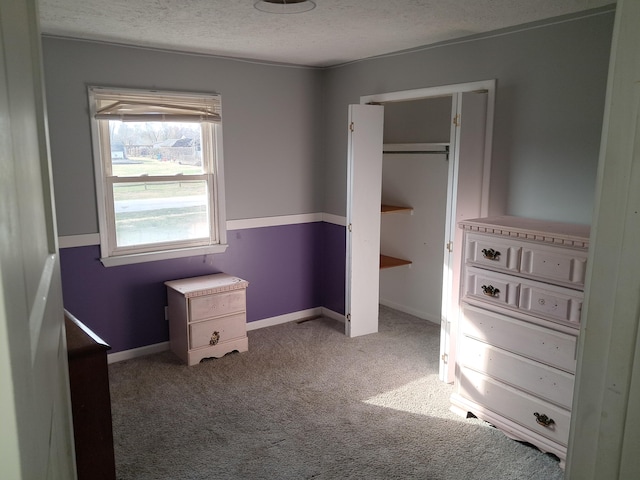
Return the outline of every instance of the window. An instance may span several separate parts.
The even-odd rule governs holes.
[[[221,252],[226,249],[222,152],[222,127],[220,98],[216,95],[188,94],[89,87],[89,97],[91,110],[102,261],[106,266]]]

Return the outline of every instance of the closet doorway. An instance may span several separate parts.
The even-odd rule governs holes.
[[[382,303],[441,325],[441,348],[440,379],[450,383],[454,377],[455,335],[458,317],[459,274],[462,255],[460,234],[456,226],[459,220],[487,215],[495,81],[486,81],[374,95],[361,98],[361,105],[350,107],[349,169],[347,220],[348,228],[347,253],[347,334],[351,336],[377,331],[377,306]],[[357,282],[362,265],[373,271],[373,263],[380,267],[380,254],[400,260],[398,267],[379,270],[378,281]],[[353,231],[370,233],[367,244],[378,246],[377,251],[358,251],[363,240],[352,242]],[[383,106],[385,124],[368,130],[365,122],[357,122],[370,113],[378,117]],[[375,158],[371,155],[371,144],[383,144],[385,153]],[[359,199],[358,192],[368,191],[367,199]],[[394,209],[390,207],[406,207],[393,213],[382,213]],[[363,145],[368,145],[369,150],[365,156]],[[373,202],[378,196],[383,202]]]

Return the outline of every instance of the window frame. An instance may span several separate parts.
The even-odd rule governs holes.
[[[138,183],[143,180],[151,183],[176,180],[177,175],[140,177],[113,177],[111,167],[111,151],[109,129],[109,119],[96,119],[98,101],[108,95],[144,97],[152,101],[169,98],[179,104],[181,99],[191,103],[195,100],[211,102],[219,107],[221,103],[220,95],[180,92],[88,86],[88,93],[97,205],[101,254],[101,261],[106,267],[160,260],[210,254],[223,253],[227,248],[222,131],[222,122],[195,121],[201,126],[202,174],[179,175],[180,181],[205,181],[208,187],[209,237],[198,239],[131,246],[117,247],[115,221],[115,204],[113,196],[113,183]]]

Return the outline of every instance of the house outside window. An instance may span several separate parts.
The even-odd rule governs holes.
[[[222,125],[220,96],[212,95],[89,87],[89,92],[101,245],[101,261],[107,266],[222,252],[226,249],[226,219],[224,211],[224,187],[222,153]]]

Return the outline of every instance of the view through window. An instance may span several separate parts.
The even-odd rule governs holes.
[[[114,204],[116,244],[120,247],[204,238],[209,236],[208,188],[205,180],[184,181],[179,177],[203,174],[200,124],[166,122],[144,123],[125,123],[118,121],[109,121],[112,171],[114,179],[112,183]],[[158,179],[148,177],[163,177]]]

